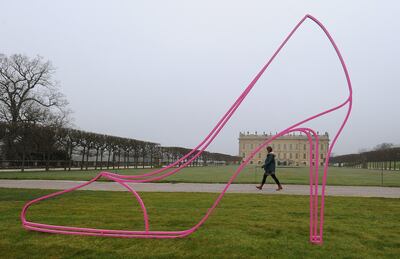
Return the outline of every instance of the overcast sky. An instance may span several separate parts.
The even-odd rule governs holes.
[[[73,111],[75,127],[84,130],[152,141],[168,146],[194,147],[204,138],[269,58],[288,33],[305,14],[310,13],[321,21],[331,33],[341,51],[348,66],[354,89],[354,109],[349,121],[333,152],[337,154],[356,152],[362,148],[370,148],[382,142],[400,143],[400,118],[399,114],[400,86],[400,20],[400,5],[398,1],[297,1],[216,1],[212,0],[192,1],[51,1],[0,1],[2,11],[0,18],[0,53],[8,54],[21,53],[31,56],[39,55],[52,61],[57,70],[56,75]],[[308,21],[299,30],[270,67],[209,149],[209,150],[237,155],[239,131],[277,132],[300,120],[344,101],[347,95],[347,87],[339,61],[325,36],[316,25]],[[328,131],[332,137],[345,113],[338,112],[308,125],[321,132]]]

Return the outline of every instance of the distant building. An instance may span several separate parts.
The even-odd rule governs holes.
[[[276,160],[278,165],[299,166],[309,166],[309,144],[306,134],[296,134],[291,134],[280,137],[273,141],[270,145],[273,149],[273,151],[276,155]],[[239,155],[244,159],[257,147],[270,137],[274,136],[271,134],[266,134],[258,135],[256,131],[254,134],[247,132],[247,134],[241,132],[239,136]],[[321,136],[317,133],[319,137],[319,164],[323,166],[329,146],[329,137],[327,132]],[[255,155],[249,163],[258,165],[263,164],[267,154],[266,148],[263,148],[260,152]]]

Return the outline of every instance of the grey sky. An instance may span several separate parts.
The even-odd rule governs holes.
[[[399,98],[400,94],[400,42],[398,34],[400,30],[400,4],[396,1],[295,1],[170,1],[1,1],[0,32],[0,51],[6,54],[23,53],[31,56],[40,55],[52,61],[57,68],[56,76],[70,103],[76,127],[85,130],[158,142],[164,145],[194,147],[209,131],[244,89],[292,28],[306,13],[310,13],[326,25],[341,50],[349,69],[354,89],[354,109],[348,124],[334,151],[338,155],[385,142],[400,144]],[[209,150],[237,154],[238,150],[238,136],[240,131],[277,132],[307,116],[341,103],[347,94],[344,76],[334,51],[321,31],[312,22],[306,22],[270,67]],[[333,134],[344,114],[340,112],[309,124],[317,130]]]

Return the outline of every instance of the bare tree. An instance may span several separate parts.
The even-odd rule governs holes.
[[[140,145],[140,150],[142,157],[142,168],[145,168],[145,160],[148,154],[148,146],[146,142],[141,142]]]
[[[48,114],[44,111],[52,107],[60,109],[65,107],[68,104],[64,97],[59,91],[57,82],[52,78],[55,70],[50,61],[45,61],[40,57],[30,58],[24,55],[17,54],[8,57],[0,53],[0,119],[12,123],[32,121],[36,122],[47,118],[43,117],[43,113]]]
[[[133,144],[132,151],[133,149],[134,157],[134,167],[137,168],[138,168],[138,163],[140,154],[141,146],[141,141],[135,141]]]
[[[383,143],[376,145],[374,148],[374,150],[383,150],[388,149],[394,146],[393,143]]]
[[[93,146],[96,151],[95,166],[95,170],[96,170],[98,166],[98,162],[99,154],[100,154],[101,161],[100,162],[100,168],[102,168],[102,162],[103,154],[105,146],[105,139],[106,139],[105,135],[95,134],[94,133],[94,137]]]
[[[6,122],[9,128],[9,133],[5,141],[5,147],[8,158],[15,157],[16,153],[15,146],[13,145],[19,134],[18,130],[22,125],[27,123],[31,124],[48,125],[65,125],[68,120],[68,112],[65,110],[67,102],[63,95],[59,92],[59,88],[57,83],[53,78],[55,69],[49,61],[45,61],[40,57],[30,58],[24,55],[15,54],[9,57],[0,53],[0,121]]]
[[[116,147],[115,143],[114,138],[113,136],[106,136],[105,146],[105,150],[106,149],[108,154],[107,165],[107,169],[109,169],[110,165],[111,154],[113,154],[113,158]],[[113,165],[114,167],[114,162]]]

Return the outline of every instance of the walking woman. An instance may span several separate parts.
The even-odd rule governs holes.
[[[272,151],[272,147],[268,145],[267,149],[268,153],[264,164],[262,167],[265,171],[261,185],[255,187],[258,188],[256,189],[262,190],[264,184],[265,184],[267,176],[270,175],[274,180],[278,186],[278,189],[275,190],[279,191],[283,189],[279,181],[275,175],[275,155]]]

